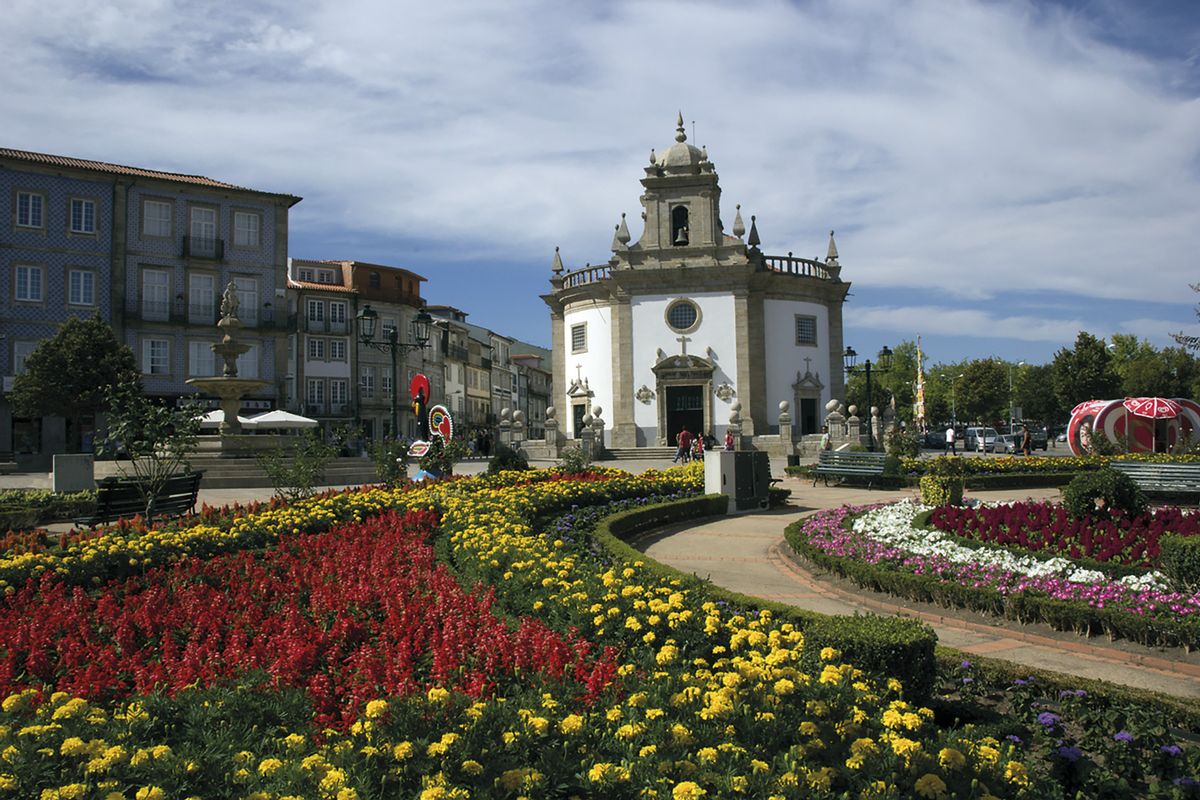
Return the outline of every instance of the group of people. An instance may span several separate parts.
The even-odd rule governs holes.
[[[693,459],[703,461],[705,450],[713,450],[718,442],[711,432],[703,435],[690,433],[685,425],[676,437],[677,450],[672,463],[687,463]],[[734,450],[734,438],[731,432],[726,432],[724,445],[726,450],[730,451]]]

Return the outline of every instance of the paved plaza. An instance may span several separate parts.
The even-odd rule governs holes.
[[[913,602],[865,590],[795,559],[784,541],[784,528],[806,515],[825,508],[885,502],[915,496],[914,489],[892,490],[813,485],[811,481],[785,476],[781,485],[793,491],[788,505],[769,511],[673,525],[641,538],[634,544],[657,561],[710,580],[716,585],[734,591],[827,614],[871,613],[920,619],[935,629],[940,643],[976,655],[1186,697],[1200,697],[1200,653],[1156,649],[1121,641],[1084,637],[1054,630],[1044,625],[1021,625],[1010,621]],[[270,488],[200,489],[199,502],[214,506],[270,499]],[[967,495],[984,500],[1059,499],[1059,489],[1023,489],[971,492]],[[49,478],[41,472],[0,476],[0,487],[49,488]],[[670,460],[648,459],[606,463],[631,472],[670,467]],[[464,461],[455,468],[459,474],[476,474],[486,469],[486,461]],[[772,475],[784,476],[782,458],[772,460]],[[65,523],[51,526],[52,530],[71,527]]]

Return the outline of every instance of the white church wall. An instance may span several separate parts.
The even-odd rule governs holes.
[[[656,389],[656,377],[652,369],[657,362],[659,348],[668,354],[682,353],[681,336],[687,335],[686,352],[713,360],[716,366],[713,382],[714,389],[727,381],[736,388],[737,365],[734,335],[734,299],[729,293],[695,293],[686,295],[646,295],[634,297],[631,301],[633,355],[633,391],[644,385],[652,390]],[[676,333],[666,323],[666,312],[671,303],[685,297],[695,303],[700,312],[700,321],[695,330],[686,334]],[[634,420],[639,432],[639,440],[650,446],[657,444],[658,403],[661,398],[657,397],[648,404],[634,401]],[[715,419],[706,420],[706,426],[721,438],[728,423],[729,405],[714,396],[712,403]]]
[[[562,432],[569,437],[573,435],[572,400],[566,395],[571,383],[577,376],[587,379],[589,387],[594,394],[590,405],[601,407],[606,427],[605,438],[610,438],[613,421],[611,325],[611,309],[607,306],[586,306],[567,310],[564,314],[564,336],[566,348],[566,385],[561,387],[556,409]],[[586,324],[586,350],[582,352],[572,352],[572,328],[579,324]]]
[[[824,386],[818,406],[819,414],[830,397],[829,319],[825,305],[810,302],[766,299],[764,303],[766,360],[767,422],[772,430],[777,430],[779,401],[788,400],[794,422],[797,418],[793,388],[798,372],[803,375],[806,369],[805,358],[811,359],[810,368]],[[796,315],[816,317],[817,345],[797,345],[796,340]]]

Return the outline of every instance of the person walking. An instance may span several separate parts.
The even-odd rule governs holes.
[[[1025,456],[1030,456],[1032,449],[1032,436],[1027,426],[1023,424],[1022,429],[1021,450]]]
[[[821,450],[826,451],[831,450],[832,448],[831,436],[828,429],[828,426],[822,426],[822,432],[820,442],[820,446]]]
[[[684,425],[677,437],[677,451],[672,463],[676,463],[681,459],[686,465],[690,458],[691,447],[693,436]]]
[[[727,431],[725,435],[724,442],[724,449],[727,451],[734,451],[734,439],[733,435],[731,431]]]
[[[946,431],[946,450],[948,454],[957,454],[956,443],[956,434],[953,426],[949,426]]]

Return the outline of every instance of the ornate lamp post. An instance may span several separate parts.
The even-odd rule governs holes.
[[[428,344],[432,319],[426,311],[421,310],[411,325],[411,341],[399,341],[397,328],[390,327],[383,330],[383,340],[376,341],[375,336],[379,314],[368,305],[364,305],[356,316],[360,327],[360,340],[363,345],[382,352],[391,353],[391,383],[392,387],[390,401],[391,434],[394,439],[398,439],[398,353],[425,348]]]
[[[862,366],[856,366],[857,353],[853,348],[848,346],[844,353],[844,363],[846,374],[852,374],[859,372],[863,372],[865,376],[866,391],[868,450],[873,452],[875,450],[873,430],[872,398],[872,386],[871,377],[873,369],[872,363],[868,358]],[[893,352],[885,345],[878,353],[874,371],[880,373],[888,373],[892,366]]]

